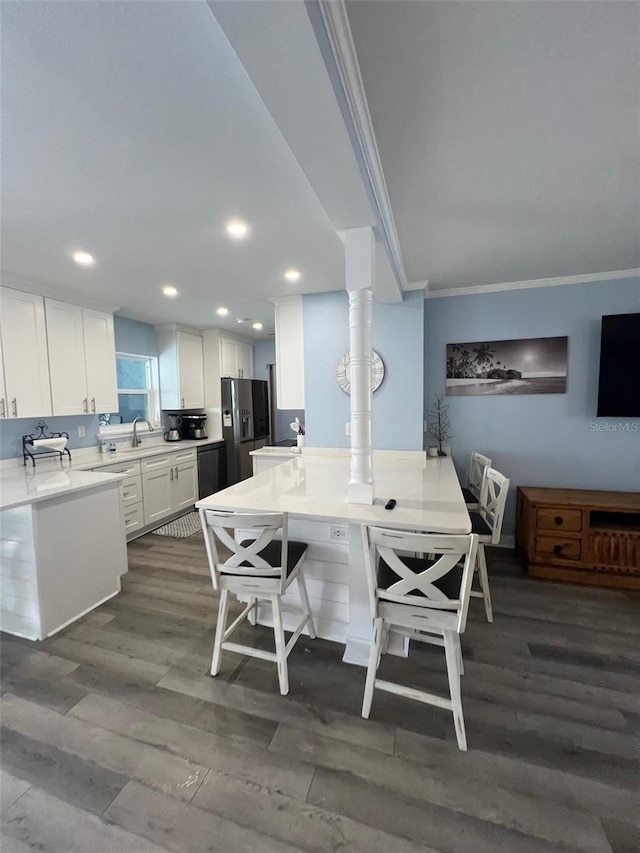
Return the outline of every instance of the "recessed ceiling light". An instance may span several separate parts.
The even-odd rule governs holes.
[[[284,275],[285,279],[290,282],[296,282],[300,279],[301,275],[297,269],[291,268],[286,271]]]
[[[229,310],[225,307],[219,307],[216,311],[217,314],[221,316],[227,316],[229,312]]]
[[[260,322],[255,322],[252,324],[252,328],[256,330],[260,330],[263,328],[263,324]]]
[[[248,226],[245,222],[235,219],[228,222],[226,226],[226,231],[228,235],[236,239],[243,239],[248,233]]]
[[[84,251],[79,250],[73,253],[73,259],[78,265],[85,266],[93,266],[95,263],[95,258],[90,254]]]
[[[162,289],[163,294],[168,297],[173,297],[177,296],[178,292],[177,288],[171,285],[165,285]]]

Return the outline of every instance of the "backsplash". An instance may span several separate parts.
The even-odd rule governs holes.
[[[97,415],[81,415],[60,417],[46,416],[42,418],[37,417],[4,419],[0,422],[0,459],[22,457],[22,435],[37,433],[36,423],[40,420],[44,420],[48,427],[48,432],[67,432],[69,436],[68,446],[72,452],[74,448],[89,447],[97,444],[97,435],[99,424]],[[78,437],[78,427],[84,427],[85,437]]]

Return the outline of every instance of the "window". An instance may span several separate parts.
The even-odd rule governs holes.
[[[159,424],[159,414],[157,400],[157,359],[152,357],[140,356],[121,353],[116,353],[116,363],[118,394],[118,412],[105,413],[100,415],[100,428],[131,424],[137,416],[145,418],[152,424]]]

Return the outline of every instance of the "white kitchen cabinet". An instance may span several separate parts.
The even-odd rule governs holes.
[[[85,363],[87,382],[87,393],[91,412],[118,412],[118,403],[114,328],[113,315],[91,309],[82,308]]]
[[[0,402],[0,417],[43,417],[52,415],[44,305],[43,297],[3,287],[0,290],[0,335],[4,376],[3,396]]]
[[[3,418],[7,416],[7,402],[6,389],[4,377],[4,371],[1,344],[0,347],[0,418]]]
[[[74,415],[90,413],[118,411],[118,405],[114,329],[112,315],[45,297],[45,305],[53,415]]]
[[[191,448],[187,450],[156,456],[142,460],[142,485],[145,526],[192,506],[198,498],[197,461],[196,449]]]
[[[144,524],[148,525],[163,518],[172,513],[172,481],[170,477],[173,473],[173,468],[168,467],[142,474],[144,518]]]
[[[172,482],[173,498],[173,511],[179,511],[180,509],[192,507],[198,499],[198,487],[197,466],[196,461],[184,461],[177,463],[174,467],[174,478]]]
[[[220,377],[253,378],[253,346],[245,342],[223,336],[220,336]]]
[[[272,299],[275,306],[276,387],[277,393],[277,408],[286,410],[295,409],[304,409],[304,347],[302,298],[297,296]]]
[[[172,327],[156,327],[158,338],[161,408],[166,410],[171,409],[186,409],[203,408],[205,403],[204,380],[203,342],[201,336]]]

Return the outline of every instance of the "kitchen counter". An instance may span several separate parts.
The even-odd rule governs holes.
[[[263,448],[259,453],[277,458],[276,451],[290,455],[275,466],[198,502],[197,508],[258,512],[288,512],[289,538],[308,542],[305,575],[318,636],[345,644],[344,662],[367,666],[371,634],[371,619],[361,533],[363,522],[387,527],[466,535],[472,528],[451,457],[429,459],[421,452],[374,451],[375,498],[373,505],[350,504],[347,497],[350,472],[350,455],[348,450],[305,448],[299,454],[280,448]],[[260,605],[258,617],[261,624],[272,625],[270,607]],[[300,608],[298,592],[289,588],[284,603]],[[391,638],[389,652],[406,653],[402,641]],[[297,616],[284,612],[285,630],[294,630]],[[384,504],[393,497],[398,503],[393,511],[385,510]]]
[[[94,470],[121,462],[137,460],[193,447],[217,445],[223,446],[224,442],[214,439],[168,442],[160,438],[150,438],[145,442],[144,437],[142,445],[136,450],[122,443],[116,452],[100,452],[97,446],[71,450],[72,459],[65,457],[61,460],[51,457],[36,460],[36,467],[29,461],[24,466],[21,459],[4,460],[0,472],[0,510],[47,500],[55,495],[59,496],[89,489],[111,480],[121,480],[123,475]]]

